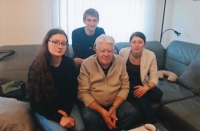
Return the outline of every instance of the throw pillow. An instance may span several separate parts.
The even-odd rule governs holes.
[[[168,81],[172,82],[176,82],[176,81],[178,77],[176,74],[170,71],[162,70],[158,70],[160,71],[157,71],[158,78],[160,79],[164,79],[164,76],[168,77]]]
[[[178,79],[178,83],[179,83],[183,85],[193,92],[199,94],[200,94],[200,61],[195,61],[191,62],[187,69],[180,75]]]
[[[34,131],[34,124],[35,124],[32,118],[31,113],[31,109],[29,103],[20,101],[15,100],[17,99],[12,98],[8,98],[0,97],[0,131]]]

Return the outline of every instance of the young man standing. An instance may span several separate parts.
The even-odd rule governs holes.
[[[81,27],[76,29],[72,32],[72,45],[75,56],[74,60],[76,65],[76,67],[80,67],[81,64],[84,59],[96,53],[95,52],[93,49],[93,46],[96,38],[102,34],[105,34],[104,29],[99,27],[97,27],[97,25],[99,21],[99,16],[98,12],[94,9],[92,8],[88,8],[84,13],[83,18],[83,22],[84,22],[86,26],[85,27]]]

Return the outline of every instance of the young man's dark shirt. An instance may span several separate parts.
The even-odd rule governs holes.
[[[99,27],[98,26],[95,30],[95,32],[92,36],[88,36],[86,33],[84,29],[86,27],[83,27],[75,29],[72,33],[72,45],[75,57],[76,57],[84,59],[96,53],[95,52],[93,49],[93,46],[96,39],[96,38],[102,34],[105,34],[104,29]]]

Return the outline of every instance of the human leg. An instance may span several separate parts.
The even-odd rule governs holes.
[[[145,123],[152,123],[150,124],[156,123],[156,119],[155,114],[151,106],[150,102],[146,96],[146,94],[141,97],[139,98],[134,97],[134,100],[133,100],[136,104],[138,108],[145,120]]]
[[[161,93],[161,96],[160,96],[159,90],[158,90],[154,88],[150,90],[145,94],[142,97],[138,98],[134,97],[133,92],[137,89],[133,88],[133,87],[137,86],[133,83],[130,83],[130,87],[131,95],[129,92],[128,101],[133,102],[135,102],[144,119],[145,119],[145,123],[156,123],[156,119],[155,114],[151,106],[150,102],[154,102],[159,98],[161,98],[162,95]],[[158,96],[157,95],[156,93],[158,93]],[[162,93],[161,91],[160,92]]]
[[[100,125],[101,125],[100,123],[104,122],[104,121],[101,115],[96,111],[88,107],[83,106],[85,105],[80,105],[80,109],[82,114],[85,125],[85,130],[88,131],[102,131],[99,129],[101,129]]]
[[[84,123],[80,112],[79,107],[75,104],[74,103],[72,110],[71,114],[70,112],[70,117],[72,117],[75,121],[75,126],[70,129],[70,131],[84,131],[85,130],[84,127]]]
[[[39,125],[42,127],[44,131],[67,131],[67,129],[66,128],[61,126],[59,123],[49,120],[45,117],[37,113],[34,113],[36,119]]]
[[[146,96],[150,102],[159,102],[163,94],[163,92],[157,87],[152,88],[154,89],[149,90],[146,94]]]
[[[137,120],[136,121],[137,116],[136,118],[137,113],[136,110],[133,105],[128,102],[129,101],[124,101],[118,108],[116,114],[118,119],[117,123],[117,127],[120,129],[129,129],[133,123],[134,124]]]

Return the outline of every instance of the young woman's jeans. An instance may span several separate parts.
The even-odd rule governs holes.
[[[44,130],[45,131],[69,131],[67,130],[72,131],[84,131],[84,123],[82,119],[82,117],[79,110],[78,106],[75,103],[74,106],[73,106],[71,114],[69,116],[73,118],[75,121],[75,126],[70,129],[68,129],[64,127],[63,127],[58,123],[54,121],[46,119],[45,117],[37,113],[35,113],[36,120],[37,120],[39,124]]]
[[[150,102],[159,102],[163,94],[161,90],[157,87],[152,88],[152,89],[147,92],[146,93],[146,94],[139,98],[137,98],[133,96],[133,91],[136,89],[132,87],[134,87],[137,85],[131,84],[130,85],[130,89],[129,94],[127,99],[132,103],[136,103],[137,106],[139,110],[143,116],[145,120],[145,123],[149,123],[153,124],[156,123],[156,117],[154,112],[151,106]]]
[[[108,130],[108,127],[101,115],[96,111],[90,108],[83,105],[80,107],[85,124],[85,127],[86,131],[99,131],[103,130],[104,131]],[[118,128],[119,129],[126,129],[130,128],[130,127],[136,120],[136,116],[135,118],[136,112],[135,108],[129,103],[130,102],[124,101],[118,108],[116,112],[116,115],[118,119],[116,125]],[[107,110],[109,110],[109,106],[108,108],[104,108]]]

